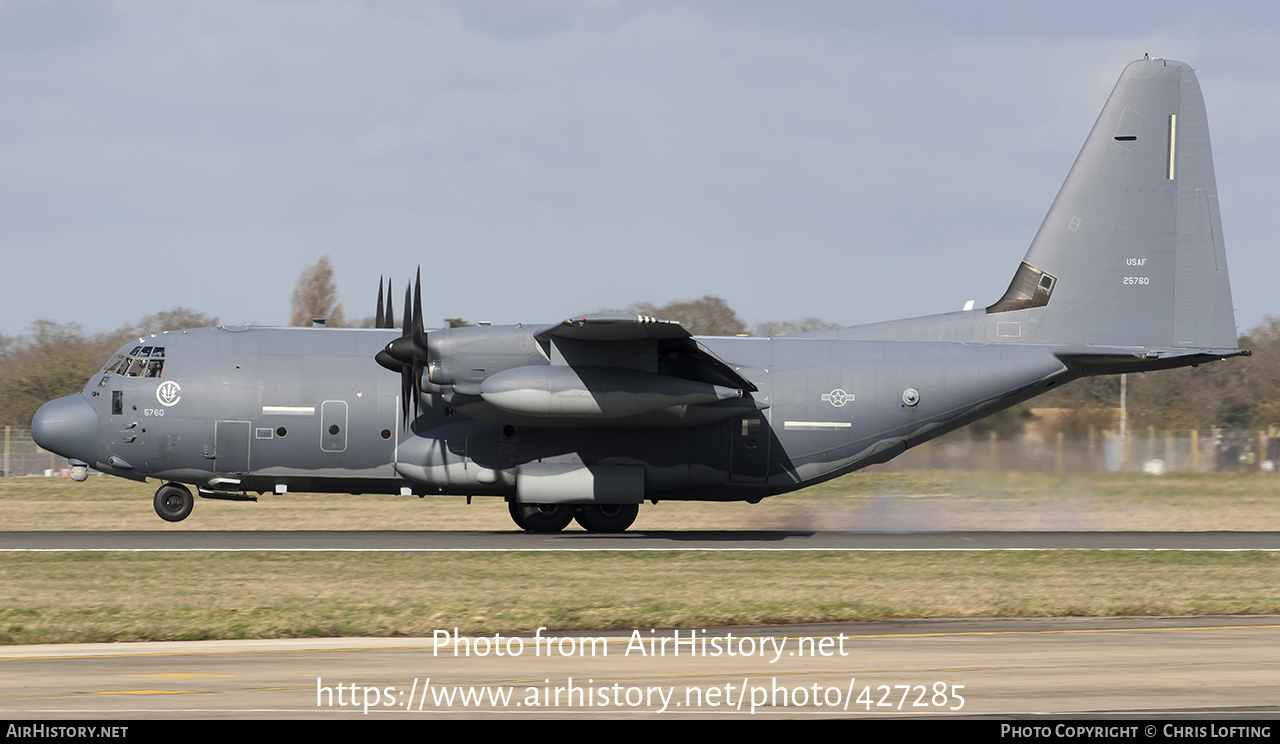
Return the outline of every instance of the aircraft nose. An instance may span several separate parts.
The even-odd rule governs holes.
[[[82,460],[91,465],[96,461],[97,439],[97,414],[82,395],[76,394],[55,399],[41,406],[33,418],[31,433],[35,442],[42,448],[68,458]]]

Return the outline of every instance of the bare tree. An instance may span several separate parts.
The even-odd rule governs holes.
[[[743,333],[747,327],[722,298],[711,296],[704,296],[695,300],[677,300],[660,307],[647,303],[634,304],[624,311],[664,319],[677,321],[693,335],[731,336]]]
[[[106,360],[91,339],[86,338],[78,323],[60,324],[46,320],[38,320],[31,325],[29,336],[17,340],[0,360],[0,414],[7,425],[28,426],[35,411],[46,401],[81,390],[92,373]]]
[[[143,318],[129,330],[129,336],[143,336],[153,333],[168,331],[216,326],[219,321],[216,317],[206,315],[191,309],[179,306],[167,311],[158,312]]]
[[[762,324],[766,330],[766,335],[771,336],[794,334],[838,328],[838,324],[811,317],[807,317],[802,319],[789,321],[772,321]]]
[[[346,324],[341,303],[337,302],[337,292],[333,282],[333,272],[328,255],[326,255],[321,257],[315,265],[306,267],[299,277],[293,293],[290,325],[294,326],[309,326],[314,318],[327,318],[327,325],[340,327]]]

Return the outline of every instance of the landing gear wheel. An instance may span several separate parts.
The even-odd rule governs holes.
[[[558,504],[523,504],[513,500],[508,502],[509,512],[514,522],[523,530],[542,533],[554,533],[563,530],[573,518],[577,507],[572,505]]]
[[[583,506],[575,518],[579,525],[590,532],[611,533],[621,533],[631,526],[638,514],[639,504],[589,504]]]
[[[170,522],[178,522],[184,520],[192,511],[194,500],[192,493],[185,487],[178,484],[170,483],[162,486],[156,491],[153,502],[156,513],[163,519]]]

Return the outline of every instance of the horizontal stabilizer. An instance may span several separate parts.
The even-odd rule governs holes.
[[[1197,349],[1175,348],[1114,348],[1090,346],[1073,346],[1054,351],[1055,355],[1067,366],[1083,370],[1085,375],[1115,374],[1141,372],[1190,366],[1240,356],[1251,356],[1252,352],[1246,349],[1215,349],[1209,348]]]

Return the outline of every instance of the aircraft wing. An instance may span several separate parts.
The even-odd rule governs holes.
[[[676,321],[658,319],[648,316],[618,313],[605,313],[574,317],[540,331],[535,337],[544,343],[553,338],[595,342],[634,342],[654,340],[664,342],[664,347],[686,354],[690,361],[703,366],[729,380],[745,391],[756,392],[758,388],[696,339]]]
[[[690,338],[691,334],[676,321],[664,320],[646,316],[618,313],[604,313],[570,318],[541,332],[538,337],[555,337],[579,340],[602,341],[631,341],[649,339],[667,339]]]

